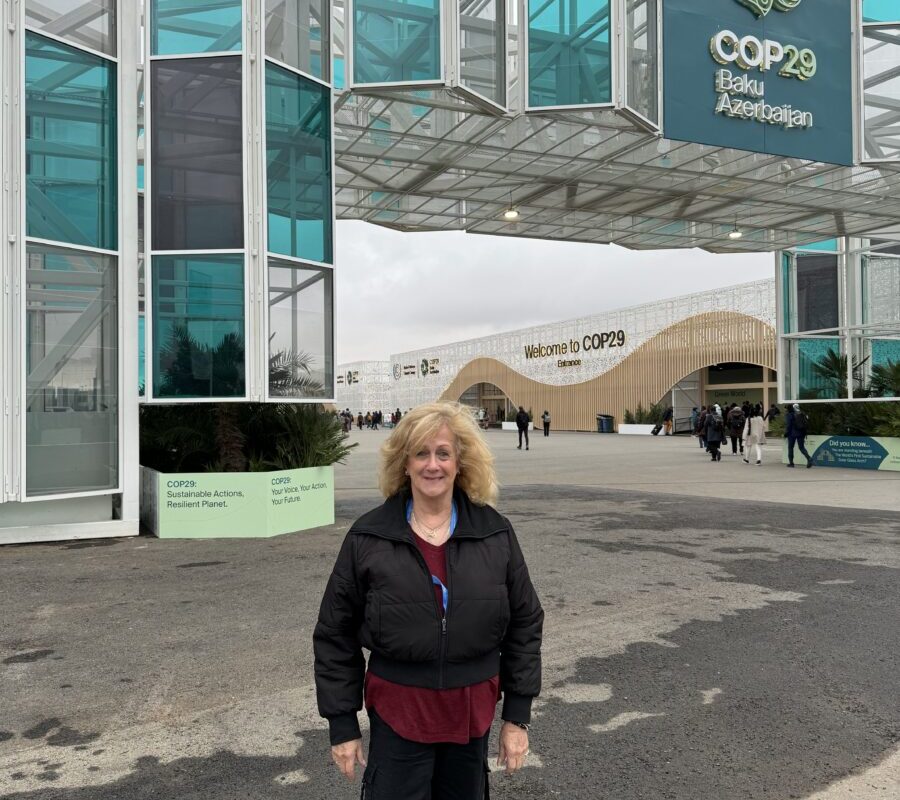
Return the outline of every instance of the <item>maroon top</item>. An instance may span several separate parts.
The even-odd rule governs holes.
[[[496,704],[500,696],[499,675],[470,686],[448,689],[433,689],[401,685],[381,678],[369,671],[365,680],[365,704],[368,711],[374,710],[400,737],[420,743],[445,743],[464,744],[487,733],[493,720]],[[423,555],[430,573],[446,585],[447,581],[445,552],[446,544],[435,546],[415,535],[415,541]],[[441,586],[434,585],[438,608],[442,605]]]

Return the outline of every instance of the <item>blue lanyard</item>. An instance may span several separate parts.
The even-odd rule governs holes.
[[[441,588],[443,612],[446,615],[449,602],[449,592],[446,586],[442,583],[438,577],[432,574],[431,576],[432,584]],[[456,505],[454,501],[451,508],[450,525],[449,529],[451,538],[455,530],[458,519],[458,514]],[[407,522],[410,522],[413,509],[413,503],[410,499],[407,504]]]

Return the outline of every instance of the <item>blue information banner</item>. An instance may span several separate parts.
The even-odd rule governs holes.
[[[852,0],[664,0],[664,135],[671,139],[844,165],[853,165]]]

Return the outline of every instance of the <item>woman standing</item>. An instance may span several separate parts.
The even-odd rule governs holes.
[[[352,780],[357,763],[365,765],[362,797],[396,800],[480,800],[487,797],[487,745],[496,703],[503,693],[499,762],[509,773],[521,768],[527,753],[531,703],[540,690],[542,611],[511,524],[490,505],[498,495],[492,457],[470,412],[462,405],[435,403],[408,412],[382,448],[380,486],[387,501],[358,520],[348,532],[324,594],[314,637],[316,687],[320,713],[329,720],[332,758],[340,770]],[[371,739],[366,762],[357,716],[364,702],[370,719]],[[371,651],[367,666],[361,648]]]
[[[743,434],[743,438],[747,448],[746,455],[752,457],[754,447],[756,451],[756,464],[761,465],[762,446],[765,436],[765,421],[758,409],[751,409],[750,416],[745,423]],[[745,457],[744,462],[750,464],[749,459]]]

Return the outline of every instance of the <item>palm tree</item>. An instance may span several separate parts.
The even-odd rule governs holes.
[[[838,398],[847,398],[847,381],[848,359],[846,355],[840,354],[830,347],[826,354],[811,364],[812,371],[820,380],[823,385],[819,391],[825,389],[830,390],[832,396]],[[861,360],[854,357],[852,361],[852,366],[854,386],[853,392],[855,397],[865,397],[869,393],[862,376],[862,367],[869,361],[868,357]]]
[[[306,398],[322,397],[324,392],[322,384],[311,377],[311,355],[301,351],[289,351],[281,350],[269,356],[269,391],[272,396]]]
[[[885,364],[874,365],[871,369],[870,382],[869,386],[873,395],[881,397],[887,396],[900,397],[900,361],[889,361]]]

